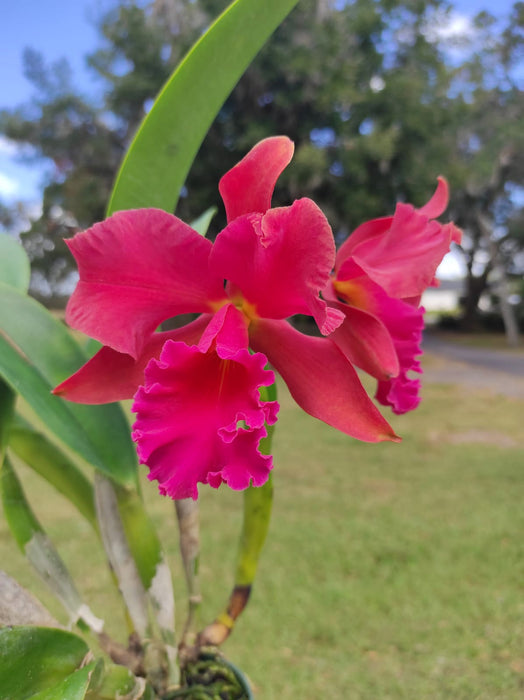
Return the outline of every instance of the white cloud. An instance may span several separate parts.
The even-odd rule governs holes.
[[[33,145],[26,143],[19,143],[0,134],[0,157],[3,157],[15,160],[20,157],[24,158],[37,156],[37,150]]]
[[[13,178],[11,178],[1,173],[0,174],[0,195],[7,197],[12,197],[19,192],[19,183]]]
[[[485,44],[486,38],[475,26],[473,15],[468,15],[457,11],[445,12],[440,10],[431,14],[427,20],[424,32],[428,41],[437,44],[450,62],[457,64],[465,60],[476,52],[486,48]]]
[[[0,134],[0,154],[12,157],[20,153],[20,146],[15,142]]]
[[[448,17],[447,20],[436,27],[437,34],[442,40],[446,40],[467,37],[472,37],[475,33],[475,29],[471,17],[453,11]]]
[[[471,16],[455,11],[447,13],[440,10],[432,14],[428,19],[426,26],[425,33],[428,40],[433,42],[452,43],[459,41],[470,41],[474,39],[477,33]]]

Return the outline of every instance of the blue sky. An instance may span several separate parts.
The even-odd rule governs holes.
[[[30,47],[42,52],[47,61],[53,62],[65,56],[71,64],[75,81],[85,92],[91,92],[95,87],[85,66],[84,56],[96,46],[97,36],[94,20],[112,5],[111,0],[16,0],[2,4],[2,59],[0,63],[0,108],[11,108],[29,100],[32,93],[32,87],[23,75],[22,64],[22,55],[25,48]],[[45,168],[24,166],[18,162],[13,146],[0,137],[0,199],[8,202],[20,199],[31,201],[37,198]]]
[[[84,92],[91,93],[97,89],[92,76],[86,69],[84,56],[97,46],[97,33],[95,29],[95,21],[114,4],[112,0],[16,0],[2,3],[2,59],[0,63],[0,108],[12,108],[28,100],[33,89],[22,73],[22,54],[25,47],[30,47],[42,52],[47,61],[52,62],[64,56],[68,58],[73,70],[73,80]],[[38,196],[40,182],[43,176],[43,169],[24,166],[18,163],[13,146],[0,137],[0,200],[14,201],[19,199],[32,200]],[[497,0],[496,4],[491,0],[456,0],[454,5],[459,13],[473,15],[483,9],[502,15],[510,11],[512,0]]]

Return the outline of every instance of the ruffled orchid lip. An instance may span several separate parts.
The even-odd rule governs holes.
[[[137,392],[132,409],[137,415],[133,431],[140,459],[150,467],[149,479],[158,480],[160,491],[174,498],[198,497],[197,483],[206,483],[218,487],[223,481],[234,489],[245,489],[252,483],[258,486],[266,481],[272,466],[272,458],[259,452],[259,442],[267,435],[266,426],[277,422],[278,402],[261,402],[259,388],[274,383],[274,373],[266,369],[267,358],[259,353],[253,355],[241,344],[245,331],[242,314],[230,304],[217,313],[210,323],[198,345],[190,347],[182,343],[167,342],[158,361],[153,359],[146,369],[144,386]]]

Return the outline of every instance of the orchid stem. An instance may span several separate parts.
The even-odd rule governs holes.
[[[219,646],[229,637],[237,619],[248,603],[256,573],[261,552],[268,532],[272,507],[273,495],[273,486],[271,473],[264,486],[256,487],[251,486],[244,491],[244,512],[242,528],[238,551],[235,575],[235,584],[226,607],[199,635],[198,640],[199,646]],[[270,454],[273,426],[268,426],[268,434],[260,443],[259,449],[264,454]]]
[[[200,547],[199,512],[198,502],[191,499],[175,500],[175,506],[179,528],[180,548],[185,573],[188,592],[188,611],[181,642],[181,647],[188,646],[189,638],[193,633],[197,622],[198,613],[202,600],[199,582],[198,570]]]

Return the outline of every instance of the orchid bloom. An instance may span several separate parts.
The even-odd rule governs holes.
[[[346,320],[330,336],[349,360],[378,380],[376,399],[382,404],[390,406],[395,413],[404,413],[415,408],[419,403],[420,380],[412,378],[408,372],[422,373],[420,362],[424,309],[419,304],[422,293],[427,287],[436,285],[435,272],[452,242],[460,243],[461,232],[453,223],[442,225],[433,220],[442,214],[447,206],[449,195],[447,183],[443,178],[439,178],[437,189],[428,203],[418,210],[408,204],[398,203],[394,216],[369,221],[357,228],[340,248],[336,256],[335,271],[323,294],[333,309],[343,312]]]
[[[81,403],[103,403],[134,397],[133,411],[137,414],[133,432],[140,460],[150,468],[149,478],[157,480],[161,492],[175,498],[198,497],[197,483],[218,487],[223,481],[236,490],[265,483],[272,467],[272,458],[260,452],[260,440],[267,435],[266,426],[275,423],[279,404],[260,400],[260,389],[275,381],[268,362],[281,374],[295,400],[306,412],[351,436],[366,441],[399,440],[363,389],[336,329],[348,325],[348,310],[340,301],[320,298],[335,265],[335,246],[330,226],[321,211],[311,200],[303,198],[286,207],[270,209],[275,182],[293,155],[293,142],[282,136],[261,141],[219,182],[228,222],[213,244],[176,217],[161,210],[147,209],[120,212],[67,241],[78,264],[80,279],[67,307],[66,320],[71,326],[101,341],[105,347],[53,392]],[[285,320],[296,313],[313,316],[323,337],[309,337],[297,331]],[[175,331],[155,332],[160,323],[175,315],[199,312],[198,319]]]

